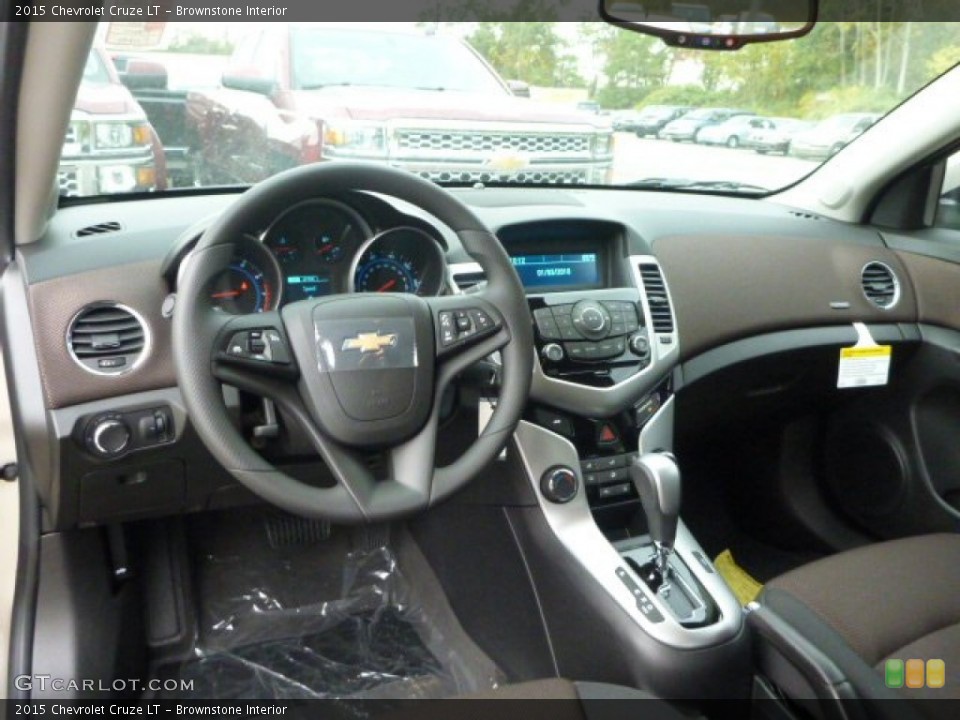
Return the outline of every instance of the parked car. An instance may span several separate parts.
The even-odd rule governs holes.
[[[167,180],[170,187],[193,187],[197,182],[193,155],[191,149],[197,145],[196,137],[192,126],[187,121],[186,106],[187,90],[170,88],[168,68],[154,58],[143,58],[121,54],[113,54],[111,58],[121,82],[126,86],[143,109],[163,146],[165,156]]]
[[[607,182],[612,163],[612,128],[608,118],[516,97],[488,63],[467,44],[450,36],[391,31],[266,23],[240,41],[224,72],[221,89],[189,93],[187,110],[199,141],[199,163],[204,182],[247,183],[258,181],[287,168],[315,161],[362,160],[385,162],[439,182],[486,182],[493,181],[590,184]],[[373,56],[380,58],[374,67],[368,60]]]
[[[633,131],[640,137],[652,136],[656,137],[667,124],[689,112],[691,108],[686,106],[651,105],[642,109]]]
[[[808,131],[799,133],[790,141],[789,154],[799,157],[814,159],[824,159],[833,156],[850,142],[868,129],[879,119],[880,115],[865,113],[849,113],[834,116],[821,122]]]
[[[642,120],[642,113],[635,110],[623,110],[614,112],[611,117],[614,130],[618,132],[635,132],[639,124]]]
[[[776,153],[787,154],[791,139],[798,133],[811,129],[814,123],[788,118],[769,118],[770,126],[756,129],[748,135],[746,145],[752,148],[759,154]]]
[[[708,125],[700,130],[694,139],[698,143],[708,145],[724,145],[730,148],[738,148],[746,144],[748,136],[755,131],[769,128],[773,126],[769,119],[747,115],[737,115],[722,123],[715,125]]]
[[[161,144],[143,109],[120,80],[104,49],[97,45],[87,56],[81,83],[68,126],[58,173],[59,195],[69,197],[163,190],[166,186],[165,154]]]
[[[688,141],[694,141],[698,133],[702,128],[712,125],[718,125],[736,116],[747,115],[754,115],[748,111],[725,108],[701,108],[690,112],[675,120],[665,125],[658,135],[662,139],[669,139],[675,142]]]

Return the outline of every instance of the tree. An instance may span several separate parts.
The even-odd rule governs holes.
[[[584,86],[585,82],[578,72],[576,60],[568,51],[566,42],[557,34],[555,22],[480,22],[467,40],[504,78],[521,80],[535,86],[562,87],[573,87]]]

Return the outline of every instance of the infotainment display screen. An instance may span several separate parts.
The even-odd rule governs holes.
[[[597,253],[572,253],[568,254],[544,254],[516,255],[512,257],[512,261],[524,287],[529,290],[549,291],[598,287],[601,283],[600,269]]]

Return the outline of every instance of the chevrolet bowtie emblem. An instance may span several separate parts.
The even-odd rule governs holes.
[[[386,348],[396,346],[399,338],[397,334],[392,334],[382,335],[378,333],[361,333],[355,337],[344,340],[342,348],[342,351],[359,351],[363,354],[382,352]]]

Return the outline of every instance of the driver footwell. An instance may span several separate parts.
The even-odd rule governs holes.
[[[441,698],[489,689],[504,682],[501,671],[467,636],[454,615],[439,584],[416,545],[403,528],[347,530],[281,521],[270,511],[244,511],[198,518],[189,534],[198,599],[198,637],[191,657],[179,664],[162,666],[155,671],[160,680],[178,680],[177,698],[232,699],[374,699]]]

